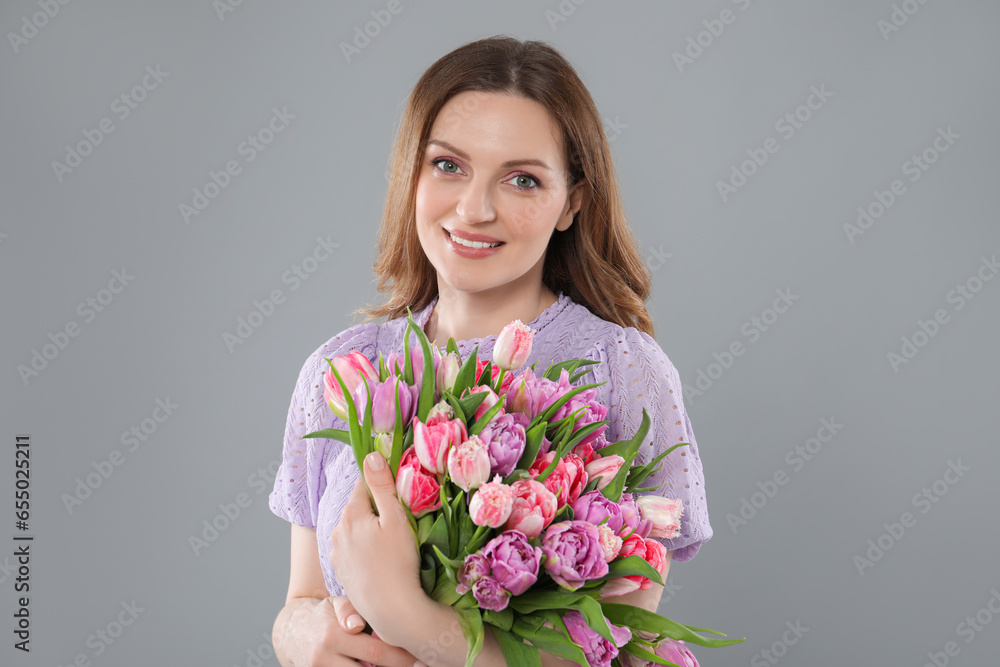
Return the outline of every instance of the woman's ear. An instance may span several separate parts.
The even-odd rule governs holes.
[[[568,193],[566,206],[556,226],[559,231],[566,231],[572,224],[576,215],[579,211],[582,205],[584,190],[584,182],[581,181],[572,186]]]

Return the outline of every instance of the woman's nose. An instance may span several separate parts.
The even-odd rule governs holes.
[[[470,224],[495,219],[495,211],[492,199],[492,194],[489,183],[478,182],[473,178],[462,190],[456,206],[456,212],[463,221]]]

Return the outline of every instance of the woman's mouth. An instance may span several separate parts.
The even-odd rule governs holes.
[[[452,241],[456,244],[468,248],[478,249],[499,247],[504,242],[487,243],[479,241],[469,241],[454,235],[447,230],[444,230],[450,239]]]

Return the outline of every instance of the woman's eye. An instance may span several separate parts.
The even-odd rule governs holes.
[[[449,165],[455,168],[458,171],[453,171],[448,167],[440,169],[446,173],[461,173],[461,171],[457,164],[451,160],[444,158],[437,158],[439,159],[432,160],[431,164],[438,166],[445,165]]]
[[[532,189],[540,185],[535,178],[526,174],[520,174],[512,177],[515,186],[521,189]]]

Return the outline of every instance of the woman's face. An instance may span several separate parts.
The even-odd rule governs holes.
[[[567,168],[559,126],[542,105],[527,98],[465,90],[451,98],[437,115],[425,147],[416,190],[416,227],[422,248],[437,272],[440,286],[471,293],[523,288],[534,289],[541,284],[545,250],[554,230],[568,230],[579,207],[582,190],[578,185],[571,195],[567,187]],[[463,247],[451,238],[450,233],[468,239],[501,244],[493,249]]]

